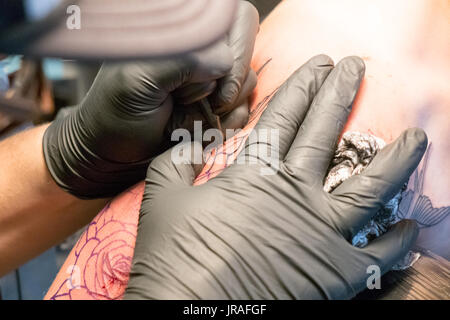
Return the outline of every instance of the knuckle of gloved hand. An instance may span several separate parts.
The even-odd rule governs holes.
[[[141,70],[137,65],[128,63],[125,63],[114,67],[114,77],[115,81],[119,83],[124,87],[133,87],[136,82],[137,79],[141,78]]]

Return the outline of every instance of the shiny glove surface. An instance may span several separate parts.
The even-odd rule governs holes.
[[[242,103],[242,96],[248,97],[256,84],[247,85],[256,79],[250,69],[250,62],[257,32],[259,28],[258,13],[252,5],[243,1],[240,6],[234,24],[225,39],[213,47],[200,52],[165,60],[103,65],[89,92],[78,108],[66,117],[55,120],[47,130],[43,140],[43,148],[47,166],[52,176],[60,187],[80,198],[110,197],[145,178],[145,172],[151,160],[169,147],[165,130],[174,111],[207,96],[216,102],[215,106],[231,111],[238,107],[237,102]]]
[[[155,159],[148,168],[146,187],[140,214],[137,239],[126,299],[338,299],[351,298],[366,287],[368,266],[378,266],[382,274],[406,254],[416,238],[418,229],[415,222],[406,220],[400,222],[384,235],[362,248],[353,247],[349,240],[402,186],[419,163],[427,145],[426,135],[419,129],[408,129],[395,141],[380,151],[370,164],[361,174],[350,178],[329,194],[323,191],[323,183],[340,134],[349,114],[365,70],[363,61],[355,57],[344,58],[335,68],[330,57],[322,55],[313,58],[292,75],[272,99],[254,130],[279,130],[279,148],[280,164],[273,174],[260,174],[269,166],[251,146],[267,144],[264,139],[249,142],[238,156],[259,161],[236,162],[217,177],[200,186],[191,186],[198,170],[191,163],[175,164],[170,150]]]

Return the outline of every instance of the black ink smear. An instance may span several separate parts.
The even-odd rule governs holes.
[[[264,69],[272,60],[272,58],[269,58],[256,72],[257,76],[259,76]]]
[[[402,193],[402,200],[399,206],[398,216],[402,219],[412,219],[416,220],[420,228],[425,228],[433,226],[439,223],[449,216],[450,212],[450,206],[444,207],[434,208],[432,203],[429,197],[423,194],[424,179],[432,145],[431,142],[424,156],[424,161],[421,171],[417,168],[411,177],[408,185],[412,185],[412,189],[409,188]]]

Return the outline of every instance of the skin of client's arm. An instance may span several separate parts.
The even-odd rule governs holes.
[[[0,277],[13,270],[30,259],[62,241],[90,221],[106,203],[108,199],[92,200],[81,200],[61,190],[53,180],[46,166],[42,149],[42,139],[44,132],[48,125],[44,125],[18,134],[0,142]]]

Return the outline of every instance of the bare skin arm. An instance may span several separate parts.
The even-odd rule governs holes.
[[[18,134],[0,143],[0,277],[54,245],[58,243],[90,221],[95,215],[106,203],[108,199],[92,200],[81,200],[65,192],[57,186],[49,174],[44,159],[42,149],[42,136],[48,125],[44,125]]]

